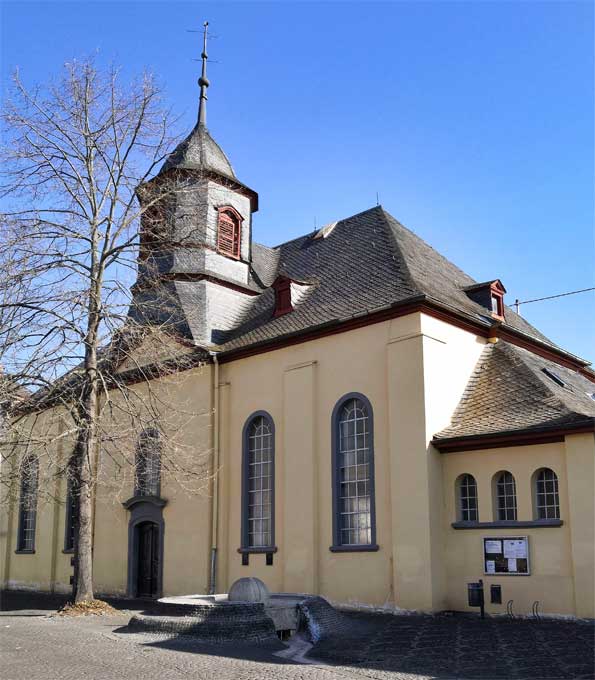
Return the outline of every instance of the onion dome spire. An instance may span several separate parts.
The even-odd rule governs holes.
[[[207,77],[207,62],[208,58],[207,49],[207,41],[208,21],[205,21],[203,25],[204,26],[203,39],[203,48],[201,56],[202,62],[202,71],[198,83],[200,87],[200,92],[198,116],[198,125],[206,127],[206,114],[207,88],[209,87],[210,83]]]

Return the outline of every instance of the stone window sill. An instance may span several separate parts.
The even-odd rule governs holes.
[[[329,547],[329,550],[334,553],[367,552],[375,552],[379,550],[379,546],[376,544],[369,544],[365,545],[334,545]]]
[[[269,546],[267,547],[241,547],[237,549],[237,552],[241,554],[257,554],[276,553],[278,550],[277,546]]]
[[[28,549],[30,550],[24,549],[17,549],[16,551],[15,549],[15,554],[26,555],[36,554],[35,553],[35,549]]]
[[[538,519],[540,520],[494,521],[490,522],[462,521],[453,522],[451,525],[453,529],[503,529],[507,528],[514,529],[528,528],[559,527],[563,525],[563,520],[559,519]]]

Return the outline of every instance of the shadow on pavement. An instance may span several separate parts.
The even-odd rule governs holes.
[[[14,590],[1,590],[0,595],[0,616],[41,616],[55,612],[72,599],[70,595],[32,591]],[[108,596],[97,595],[96,597],[107,602],[117,610],[148,613],[156,613],[161,611],[161,607],[167,607],[153,600],[122,598],[116,598]]]
[[[593,680],[595,676],[595,621],[536,620],[474,617],[466,615],[437,615],[433,616],[335,612],[321,615],[320,611],[307,626],[315,641],[307,656],[312,659],[360,672],[369,677],[395,675],[400,678],[422,676],[440,680],[509,680]],[[135,634],[121,626],[113,632],[136,638],[141,645],[189,654],[214,656],[279,665],[296,665],[294,660],[273,655],[283,644],[202,643],[190,637]],[[9,591],[0,594],[1,608],[16,615],[46,614],[62,605],[68,597]],[[171,611],[155,602],[106,598],[115,608],[127,612],[139,612],[168,615]]]
[[[313,662],[319,661],[329,666],[358,670],[366,676],[375,677],[375,672],[384,677],[393,673],[399,678],[424,676],[436,680],[593,680],[595,676],[595,621],[537,620],[493,618],[482,620],[478,617],[465,615],[404,615],[340,612],[333,624],[318,626],[319,638],[307,655]],[[276,657],[267,645],[213,645],[180,636],[156,640],[148,638],[144,645],[187,653],[251,660],[275,664],[296,664],[292,659]]]

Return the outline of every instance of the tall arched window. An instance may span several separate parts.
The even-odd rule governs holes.
[[[135,496],[160,496],[161,463],[161,447],[159,431],[155,428],[147,428],[141,432],[137,446],[135,466]]]
[[[19,512],[19,524],[17,542],[17,551],[32,552],[35,550],[35,533],[37,502],[39,467],[38,458],[33,453],[23,458],[21,470],[21,482]]]
[[[371,404],[363,395],[350,394],[343,397],[334,408],[332,421],[333,435],[333,545],[331,549],[336,550],[363,549],[376,549],[374,480],[373,419]]]
[[[217,251],[232,258],[239,259],[240,255],[241,235],[241,227],[242,219],[238,212],[232,207],[223,207],[218,209]]]
[[[78,482],[77,461],[75,456],[72,456],[67,467],[66,499],[65,518],[65,527],[64,550],[69,552],[74,550],[76,539],[76,532],[78,521]]]
[[[506,521],[517,521],[517,510],[516,487],[515,480],[512,474],[506,470],[497,474],[495,482],[496,500],[496,519]]]
[[[478,507],[477,484],[475,478],[469,474],[463,474],[458,477],[456,484],[457,500],[458,507],[457,510],[457,519],[464,521],[478,521]]]
[[[558,479],[556,473],[552,470],[548,468],[543,468],[535,473],[533,477],[534,491],[534,505],[537,519],[560,519],[560,514],[558,484]]]
[[[248,419],[244,428],[243,441],[242,526],[242,549],[262,549],[274,547],[274,424],[270,415],[264,412],[257,412]]]

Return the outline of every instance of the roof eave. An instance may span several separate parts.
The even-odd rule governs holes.
[[[252,213],[258,212],[259,206],[259,200],[258,193],[240,181],[235,177],[231,177],[223,173],[208,169],[204,169],[177,167],[170,167],[158,173],[145,182],[136,187],[135,192],[137,196],[142,192],[142,187],[154,183],[160,179],[175,172],[182,173],[199,173],[203,176],[212,179],[222,181],[231,185],[232,187],[248,196],[250,200]]]
[[[589,373],[588,377],[595,382],[595,372],[588,368],[592,363],[567,351],[550,344],[542,341],[533,336],[513,328],[504,322],[497,320],[490,320],[486,317],[483,319],[473,314],[467,313],[453,306],[447,304],[438,299],[427,296],[427,303],[437,308],[442,309],[461,318],[464,318],[489,330],[490,332],[490,337],[497,337],[505,340],[509,339],[504,336],[509,335],[521,340],[525,340],[532,345],[536,345],[556,356],[562,358],[567,358],[574,369],[578,365],[587,370],[583,374]]]
[[[440,453],[447,453],[483,449],[530,445],[564,441],[565,435],[584,433],[595,433],[595,417],[586,417],[585,419],[565,426],[543,426],[510,431],[505,431],[441,438],[434,438],[431,443]]]

